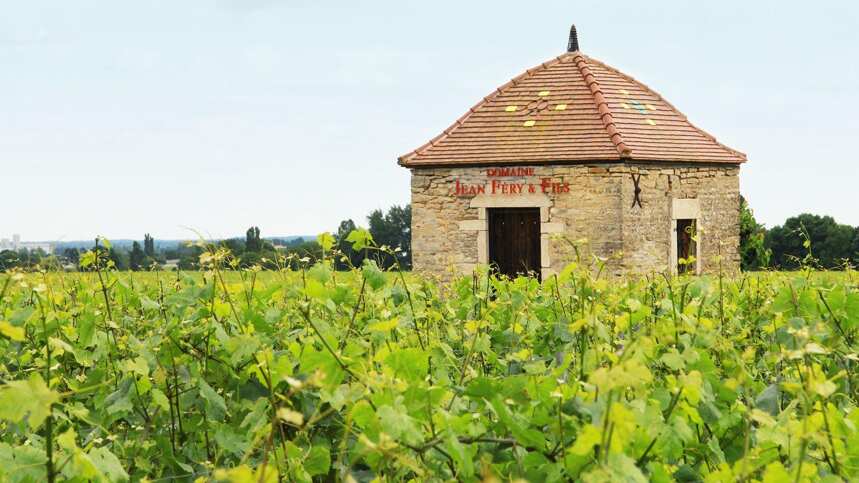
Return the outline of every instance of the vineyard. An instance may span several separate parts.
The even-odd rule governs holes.
[[[674,278],[657,275],[619,280],[600,275],[599,260],[575,264],[541,283],[534,279],[498,280],[483,271],[445,285],[416,275],[381,271],[371,260],[348,272],[331,270],[331,259],[297,270],[232,270],[228,254],[213,250],[202,255],[202,272],[117,273],[93,251],[81,261],[88,273],[0,273],[0,481],[24,482],[49,481],[489,481],[846,481],[859,479],[859,379],[856,374],[859,319],[859,279],[854,271],[835,274],[808,271]]]

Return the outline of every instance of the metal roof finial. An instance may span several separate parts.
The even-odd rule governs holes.
[[[572,24],[570,30],[567,51],[570,52],[575,52],[579,50],[579,46],[578,41],[576,28],[574,24]]]

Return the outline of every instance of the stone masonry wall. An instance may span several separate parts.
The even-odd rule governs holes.
[[[716,272],[720,269],[717,257],[721,256],[722,269],[729,272],[738,271],[740,262],[739,249],[739,167],[734,165],[728,166],[679,166],[671,164],[659,165],[648,164],[611,167],[610,171],[621,175],[626,181],[623,185],[623,214],[624,251],[623,272],[642,273],[667,270],[671,248],[672,199],[697,199],[700,207],[700,215],[696,226],[701,246],[699,263],[703,272]],[[642,208],[630,209],[634,199],[633,173],[640,174],[640,197]]]
[[[705,272],[717,269],[712,257],[721,252],[725,270],[737,270],[739,265],[739,187],[737,166],[712,166],[665,164],[610,164],[535,166],[533,176],[495,178],[506,183],[519,182],[538,183],[545,177],[556,183],[570,183],[569,192],[528,195],[510,194],[477,194],[483,202],[501,202],[508,206],[533,206],[534,201],[542,204],[543,250],[549,249],[544,273],[559,271],[575,258],[571,242],[579,244],[582,256],[596,255],[607,259],[607,270],[611,273],[642,273],[665,270],[669,266],[671,247],[671,208],[673,199],[690,198],[699,199],[702,262]],[[485,222],[485,212],[475,197],[459,197],[452,194],[457,181],[464,185],[489,183],[485,168],[412,168],[412,248],[414,270],[447,278],[455,272],[468,272],[477,264],[480,256],[479,243],[486,243],[474,228]],[[640,174],[641,208],[632,206],[634,196],[633,173]]]

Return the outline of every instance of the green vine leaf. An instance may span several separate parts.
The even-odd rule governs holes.
[[[0,388],[0,418],[14,423],[21,422],[26,416],[29,427],[33,429],[39,428],[51,412],[51,406],[60,401],[60,395],[48,387],[40,375],[36,373],[31,375],[26,381],[11,381]]]

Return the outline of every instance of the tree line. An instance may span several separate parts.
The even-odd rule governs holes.
[[[135,240],[129,249],[118,248],[98,238],[90,248],[66,248],[57,253],[50,254],[40,250],[0,251],[0,271],[17,268],[27,270],[50,269],[81,270],[81,256],[88,251],[95,251],[117,269],[135,271],[169,269],[194,270],[199,268],[199,257],[206,248],[199,243],[186,243],[167,249],[157,249],[154,238],[148,233],[143,236],[142,244]],[[401,206],[395,205],[386,210],[373,210],[367,217],[367,230],[378,245],[390,247],[389,251],[355,251],[346,239],[352,231],[361,228],[351,219],[343,220],[333,234],[337,269],[344,270],[361,265],[365,258],[371,257],[382,268],[400,267],[411,270],[411,205]],[[312,264],[322,257],[323,248],[316,239],[310,240],[302,238],[287,239],[275,238],[263,238],[259,227],[252,226],[247,229],[244,238],[233,238],[212,242],[218,247],[226,248],[230,252],[233,268],[246,268],[257,266],[265,269],[296,268],[302,264]]]
[[[836,223],[833,217],[804,213],[787,219],[784,224],[768,229],[755,220],[753,212],[744,198],[741,198],[740,237],[741,268],[746,271],[769,269],[786,270],[794,270],[804,266],[822,269],[836,270],[859,266],[859,227]]]

